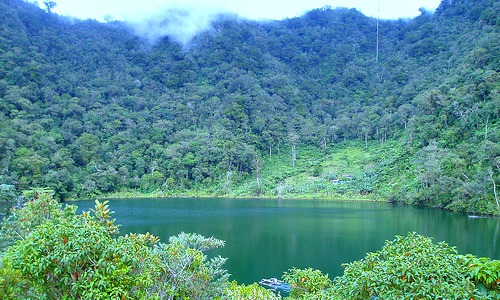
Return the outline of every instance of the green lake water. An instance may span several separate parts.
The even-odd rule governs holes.
[[[114,216],[122,234],[133,232],[143,233],[150,232],[160,237],[162,241],[167,242],[168,237],[183,232],[194,232],[207,236],[211,236],[227,241],[224,248],[206,254],[227,257],[226,269],[232,274],[231,278],[241,283],[249,283],[256,282],[263,278],[279,277],[288,269],[293,267],[304,268],[311,267],[329,274],[331,278],[342,275],[343,271],[341,264],[362,259],[366,253],[379,250],[386,240],[392,240],[395,235],[404,235],[412,231],[432,237],[437,241],[444,241],[457,248],[461,254],[470,253],[479,256],[486,256],[493,259],[500,259],[500,218],[471,218],[467,215],[434,209],[397,206],[385,203],[361,202],[341,202],[314,200],[236,199],[221,199],[163,198],[161,199],[140,199],[110,200],[109,205],[111,210],[115,212]],[[93,201],[83,201],[77,203],[80,209],[87,210],[94,205]]]

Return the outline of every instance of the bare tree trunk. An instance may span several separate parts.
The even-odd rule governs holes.
[[[255,161],[256,175],[256,181],[258,189],[258,194],[259,196],[263,194],[262,180],[262,176],[263,162],[262,158],[259,156],[260,157],[256,157]]]
[[[378,70],[379,52],[379,46],[380,30],[380,26],[379,22],[380,20],[379,16],[380,12],[380,2],[379,0],[378,10],[377,23],[376,28],[377,26],[376,39],[376,54],[377,72]]]
[[[283,197],[283,192],[284,186],[282,181],[280,181],[277,190],[278,188],[278,199],[282,199]]]
[[[488,130],[489,116],[488,116],[486,121],[485,128],[485,135],[484,137],[486,141],[488,134]]]
[[[153,176],[155,171],[156,171],[157,167],[157,163],[156,161],[152,161],[151,164],[150,170],[151,172],[151,176]]]
[[[492,180],[494,190],[494,194],[497,206],[498,211],[500,212],[500,205],[496,188],[496,183],[493,177],[493,170],[490,169],[489,172],[491,182]]]
[[[226,191],[226,192],[230,192],[231,190],[231,181],[232,173],[233,172],[229,171],[227,172],[226,173],[226,178],[224,186]]]

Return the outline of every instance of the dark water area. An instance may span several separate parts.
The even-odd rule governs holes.
[[[235,199],[221,199],[163,198],[159,199],[137,199],[111,200],[109,204],[122,234],[131,232],[144,233],[149,232],[159,236],[163,242],[168,242],[168,237],[183,232],[192,232],[225,240],[227,245],[222,249],[214,250],[206,254],[227,257],[226,269],[232,274],[231,279],[247,284],[271,277],[281,277],[282,273],[292,267],[304,268],[311,267],[329,274],[331,278],[342,275],[343,271],[341,264],[361,259],[369,252],[380,250],[386,240],[392,240],[395,235],[404,235],[413,231],[434,238],[434,242],[445,241],[463,254],[468,253],[500,260],[500,218],[471,218],[467,215],[434,209],[397,206],[385,203],[359,202],[340,202],[313,200]],[[87,210],[95,205],[93,201],[77,202],[80,210]]]

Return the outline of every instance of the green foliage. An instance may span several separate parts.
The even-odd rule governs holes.
[[[149,234],[128,234],[124,236],[118,236],[118,227],[111,218],[111,212],[106,202],[96,201],[95,208],[80,215],[75,214],[76,208],[68,205],[64,207],[52,198],[50,190],[35,190],[23,194],[33,197],[21,208],[16,208],[3,225],[0,238],[5,248],[0,259],[0,295],[2,299],[18,299],[22,298],[43,299],[208,299],[224,297],[229,290],[228,279],[229,275],[223,267],[226,259],[219,257],[208,258],[204,252],[214,248],[223,247],[225,242],[214,238],[206,238],[200,235],[182,233],[170,239],[168,244],[158,243],[158,238]]]
[[[11,262],[2,259],[0,262],[0,299],[13,299],[20,298],[29,287],[29,284],[22,280],[21,272],[17,269],[13,268]]]
[[[469,266],[469,274],[474,282],[477,289],[479,289],[484,296],[490,296],[494,299],[498,299],[500,296],[500,260],[489,260],[488,258],[484,258],[470,257]]]
[[[169,244],[159,244],[154,247],[153,251],[159,262],[160,268],[159,273],[159,277],[156,281],[149,289],[149,295],[159,296],[162,299],[212,299],[223,296],[228,286],[228,281],[229,275],[226,270],[222,268],[226,260],[220,256],[207,259],[207,257],[203,252],[214,248],[223,247],[225,242],[212,238],[207,238],[197,234],[190,234],[182,233],[177,236],[169,238]]]
[[[306,269],[301,269],[293,268],[284,273],[283,280],[291,285],[292,289],[290,296],[291,299],[321,299],[323,296],[326,289],[332,287],[332,282],[329,278],[327,274],[323,274],[318,270],[314,270],[310,268]]]
[[[14,185],[0,184],[0,215],[7,213],[12,207],[16,203],[17,197]]]
[[[46,189],[34,189],[23,192],[23,197],[29,200],[21,207],[13,209],[8,217],[4,218],[0,232],[0,244],[1,250],[17,241],[26,239],[36,227],[48,221],[55,225],[55,224],[74,217],[77,207],[73,205],[65,205],[63,209],[61,204],[54,200],[53,196],[54,192]]]
[[[10,266],[6,270],[10,272],[17,271],[22,282],[26,285],[27,289],[22,291],[24,296],[39,298],[47,297],[53,299],[102,299],[137,298],[142,296],[144,287],[152,284],[153,280],[151,247],[147,244],[155,242],[155,238],[149,235],[130,235],[114,238],[113,234],[117,232],[113,222],[109,218],[109,212],[106,206],[96,201],[96,207],[92,215],[88,213],[79,217],[75,215],[70,218],[50,218],[38,225],[26,236],[7,249],[4,255],[4,266]],[[3,287],[8,291],[8,285]]]
[[[229,284],[227,289],[226,294],[227,299],[253,300],[272,300],[281,299],[281,297],[277,296],[270,291],[262,287],[255,283],[248,285],[243,284],[239,285],[234,281]]]
[[[384,299],[483,299],[483,295],[477,289],[474,282],[469,273],[469,257],[458,254],[455,249],[442,242],[434,244],[431,238],[411,233],[407,237],[397,236],[395,240],[386,242],[382,249],[374,253],[370,253],[362,260],[344,265],[345,269],[343,276],[335,278],[331,292],[335,297],[347,299],[368,299],[374,297]]]
[[[0,185],[16,187],[19,191],[31,186],[49,187],[63,200],[121,193],[138,193],[160,195],[207,195],[276,196],[279,182],[289,197],[326,197],[330,196],[384,198],[394,202],[438,207],[483,214],[500,214],[500,206],[496,204],[495,188],[500,182],[500,172],[495,163],[500,137],[499,83],[500,53],[497,2],[490,0],[466,1],[443,1],[435,14],[425,12],[411,20],[380,20],[381,50],[375,61],[374,21],[353,9],[316,9],[296,18],[267,23],[237,20],[226,16],[212,22],[213,32],[203,32],[196,36],[192,44],[182,47],[169,38],[160,39],[151,45],[131,33],[130,25],[121,22],[69,21],[24,1],[10,0],[0,2]],[[374,161],[343,160],[330,154],[354,149],[346,158],[360,157],[359,152],[380,152]],[[326,178],[330,172],[353,175],[350,184],[331,186]],[[289,168],[292,144],[297,147],[297,168]],[[255,183],[265,168],[275,168],[273,175]],[[322,153],[307,164],[301,152]],[[272,162],[275,157],[284,157],[286,151],[286,164]],[[254,161],[262,156],[266,164],[262,168]],[[54,1],[45,1],[47,10],[53,9]]]
[[[315,165],[312,170],[312,175],[317,177],[318,176],[322,175],[323,171],[323,170],[322,166],[318,164],[319,165]]]

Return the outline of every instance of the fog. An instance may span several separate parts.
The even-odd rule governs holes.
[[[154,0],[139,1],[135,0],[56,0],[57,5],[52,11],[58,14],[75,17],[80,19],[113,20],[125,21],[135,29],[137,34],[142,36],[153,42],[164,36],[168,36],[173,40],[183,45],[187,44],[195,35],[206,30],[210,29],[211,24],[219,15],[228,13],[254,20],[279,20],[299,16],[310,10],[327,6],[334,8],[339,7],[356,8],[364,14],[371,17],[379,17],[384,19],[410,18],[420,14],[419,8],[424,7],[430,11],[438,7],[440,0],[367,0],[275,0],[271,1],[265,0],[242,1],[238,0]]]
[[[159,39],[167,36],[174,41],[184,46],[188,45],[191,40],[198,34],[210,29],[212,22],[221,14],[225,12],[221,10],[214,10],[192,9],[188,10],[183,8],[174,8],[165,10],[160,13],[141,18],[137,18],[125,21],[134,28],[136,34],[147,39],[153,44]]]

